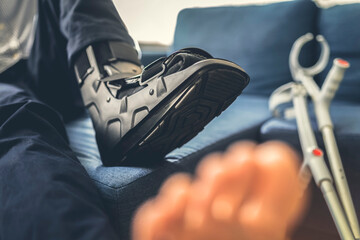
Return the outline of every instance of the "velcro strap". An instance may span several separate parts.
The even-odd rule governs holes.
[[[109,61],[113,61],[117,60],[130,62],[135,64],[141,66],[140,59],[139,61],[137,52],[134,47],[129,44],[123,42],[113,41],[105,41],[103,42],[98,42],[91,45],[93,49],[97,64],[99,68],[100,74],[104,74],[103,66],[109,62]],[[80,77],[84,76],[87,72],[90,67],[91,67],[88,58],[86,51],[85,50],[80,53],[78,58],[75,63],[75,67],[76,67]]]
[[[165,64],[164,66],[165,57],[161,57],[163,58],[160,58],[151,63],[144,68],[141,78],[141,83],[143,83],[145,82],[154,76],[165,71]]]
[[[129,44],[123,42],[115,41],[109,41],[107,46],[109,50],[110,51],[105,53],[109,55],[104,55],[104,59],[105,61],[112,60],[120,60],[130,62],[136,64],[137,66],[141,66],[141,62],[140,62],[138,54],[135,48]],[[95,54],[96,56],[96,51]]]
[[[164,72],[164,76],[177,72],[184,69],[201,60],[211,58],[213,57],[210,54],[203,50],[196,48],[185,48],[175,52],[166,58],[164,57],[157,60],[146,66],[142,74],[141,83],[144,83],[153,77]]]

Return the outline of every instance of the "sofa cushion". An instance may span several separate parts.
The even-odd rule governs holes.
[[[319,33],[323,35],[329,43],[331,50],[331,60],[326,70],[320,74],[319,78],[323,81],[325,78],[332,64],[332,60],[337,57],[343,58],[350,62],[351,67],[348,69],[337,93],[335,99],[340,100],[353,101],[360,102],[360,30],[359,26],[360,20],[360,3],[354,4],[340,5],[326,9],[321,9],[319,13],[319,19],[318,23]]]
[[[333,122],[338,146],[340,154],[344,163],[344,165],[358,168],[359,170],[360,164],[360,152],[355,150],[360,146],[360,104],[355,104],[338,102],[334,102],[331,107],[330,111]],[[295,120],[271,119],[265,123],[261,128],[261,141],[275,140],[282,140],[292,145],[301,152],[300,141],[298,135],[296,122]],[[315,130],[315,135],[318,143],[321,148],[325,150],[321,134],[317,127],[316,121],[313,112],[313,105],[310,103],[309,108],[310,116],[312,125]]]
[[[115,228],[122,238],[120,239],[128,239],[129,229],[132,215],[138,206],[146,199],[154,195],[165,178],[175,172],[183,171],[192,172],[201,157],[212,151],[223,149],[235,140],[244,139],[249,139],[256,140],[259,132],[260,126],[269,116],[267,109],[267,98],[247,96],[243,95],[238,98],[225,112],[208,124],[201,133],[188,143],[168,154],[165,161],[156,166],[130,166],[106,167],[102,165],[95,138],[95,133],[90,118],[85,116],[67,124],[66,128],[69,138],[71,148],[75,151],[80,161],[96,184],[103,199],[108,213]]]
[[[129,239],[129,232],[132,215],[137,208],[144,200],[149,198],[156,193],[161,183],[171,174],[175,172],[183,171],[180,165],[169,162],[163,162],[157,166],[130,166],[108,167],[103,166],[100,156],[95,137],[95,133],[91,119],[88,115],[84,116],[66,124],[66,128],[72,150],[75,152],[79,160],[86,170],[90,177],[95,183],[104,202],[105,208],[116,231],[119,235],[121,239]]]
[[[316,22],[317,8],[312,1],[304,0],[293,1],[262,5],[186,9],[181,11],[178,16],[174,39],[173,50],[191,46],[202,48],[206,50],[214,56],[230,60],[238,64],[244,68],[250,76],[251,80],[244,93],[270,95],[273,90],[291,80],[291,76],[288,63],[289,55],[292,45],[297,38],[309,32],[315,32],[316,28]],[[300,61],[303,66],[308,66],[313,64],[316,46],[314,41],[305,46],[302,52]]]
[[[228,146],[235,141],[242,140],[248,140],[257,141],[258,139],[260,127],[266,120],[270,118],[270,114],[268,110],[268,99],[264,97],[248,95],[243,94],[235,100],[233,104],[218,117],[205,127],[206,128],[194,138],[180,148],[176,149],[167,155],[166,158],[169,161],[178,163],[188,171],[192,171],[196,165],[203,157],[211,152],[224,150]]]

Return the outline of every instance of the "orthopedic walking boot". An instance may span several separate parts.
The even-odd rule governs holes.
[[[172,150],[181,146],[200,132],[204,126],[228,107],[248,84],[249,78],[242,68],[231,62],[220,59],[215,59],[205,51],[194,48],[182,49],[165,58],[160,58],[142,70],[136,61],[126,61],[113,58],[106,61],[101,61],[94,46],[89,46],[74,66],[77,75],[84,103],[90,114],[94,124],[98,144],[104,165],[115,165],[124,161],[137,162],[145,162],[161,159]]]

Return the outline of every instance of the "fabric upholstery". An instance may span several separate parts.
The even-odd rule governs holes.
[[[299,1],[284,2],[265,5],[217,7],[213,8],[200,8],[186,9],[181,11],[178,16],[173,47],[173,50],[179,49],[188,46],[200,47],[206,50],[215,57],[224,58],[232,61],[243,67],[251,77],[251,81],[244,93],[261,94],[267,96],[278,87],[292,80],[289,68],[288,61],[290,50],[294,41],[299,37],[308,32],[316,32],[316,20],[317,8],[313,2],[308,0],[297,0]],[[301,64],[305,66],[312,65],[316,51],[314,41],[305,47],[301,54]]]
[[[344,162],[349,166],[353,166],[360,167],[360,153],[355,150],[359,147],[360,139],[360,105],[358,104],[343,103],[339,102],[334,102],[331,107],[330,112],[334,125],[335,135],[341,156]],[[275,139],[284,141],[294,146],[300,151],[300,141],[298,135],[297,128],[295,120],[286,120],[273,118],[262,125],[261,130],[261,141],[271,140]],[[324,148],[321,134],[317,127],[315,117],[313,113],[313,105],[310,104],[309,109],[312,125],[315,130],[316,137],[320,147]]]
[[[267,109],[267,99],[265,98],[244,95],[239,97],[225,112],[211,122],[201,133],[188,143],[168,154],[165,161],[156,166],[149,167],[137,166],[104,167],[101,161],[95,138],[95,134],[92,123],[88,115],[67,124],[66,129],[69,137],[70,145],[77,155],[80,161],[97,186],[116,229],[123,237],[127,237],[131,217],[138,205],[148,198],[154,195],[162,182],[167,177],[172,173],[181,171],[192,172],[201,157],[212,151],[223,149],[235,140],[242,139],[250,139],[255,140],[258,136],[260,126],[269,116]]]
[[[193,170],[198,162],[203,157],[211,152],[224,150],[228,146],[234,142],[240,140],[247,140],[256,141],[259,137],[259,131],[260,127],[270,116],[268,109],[268,99],[265,97],[247,95],[243,94],[235,100],[233,104],[218,117],[216,118],[201,132],[194,138],[180,148],[176,149],[167,155],[166,158],[168,161],[177,162],[189,171]]]
[[[319,33],[323,35],[329,43],[331,50],[331,60],[326,70],[320,74],[319,78],[323,81],[325,78],[332,64],[332,60],[337,57],[347,60],[351,66],[347,71],[335,98],[338,100],[360,102],[360,33],[359,29],[360,17],[360,3],[355,4],[350,4],[338,6],[326,9],[321,9],[319,13],[319,19],[318,23]]]
[[[267,98],[251,96],[241,95],[228,109],[206,126],[204,130],[182,147],[174,150],[165,157],[168,162],[176,163],[181,161],[181,159],[202,149],[215,144],[220,140],[231,137],[248,129],[251,130],[245,138],[248,139],[256,139],[258,136],[258,130],[261,124],[270,117],[267,107]],[[66,127],[72,149],[76,152],[79,159],[84,166],[91,177],[97,182],[105,186],[112,188],[121,188],[131,183],[137,179],[150,173],[154,170],[153,168],[124,166],[114,167],[106,167],[102,165],[98,148],[96,143],[95,134],[90,117],[86,115],[67,124]],[[253,129],[254,125],[257,128]],[[118,172],[124,172],[121,174]]]

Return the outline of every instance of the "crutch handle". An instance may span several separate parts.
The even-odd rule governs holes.
[[[331,104],[330,103],[334,97],[344,76],[346,69],[350,67],[350,63],[345,60],[339,58],[335,58],[333,62],[333,65],[326,78],[322,87],[321,92],[321,96],[322,100],[326,102],[327,104]]]

